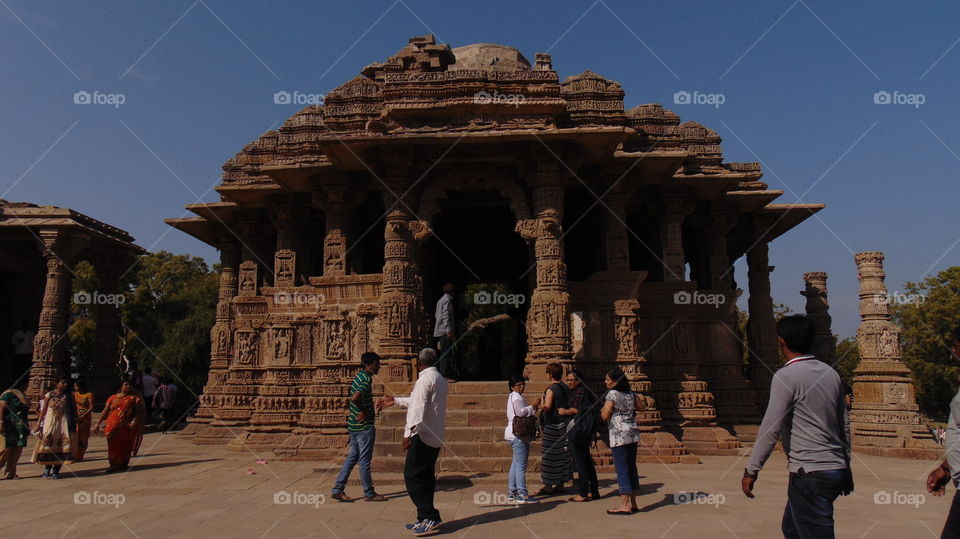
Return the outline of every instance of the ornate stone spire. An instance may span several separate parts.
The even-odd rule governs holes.
[[[922,425],[909,368],[901,361],[900,329],[891,321],[883,268],[884,253],[879,252],[863,252],[854,256],[858,269],[861,323],[856,335],[860,361],[854,373],[853,394],[853,408],[850,415],[853,451],[883,456],[921,458],[938,458],[943,451]]]

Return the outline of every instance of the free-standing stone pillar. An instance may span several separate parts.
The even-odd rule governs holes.
[[[759,407],[765,409],[768,401],[773,374],[778,367],[779,353],[777,345],[775,321],[773,315],[773,302],[770,290],[770,273],[775,268],[769,265],[767,241],[761,240],[755,242],[747,253],[749,295],[748,300],[748,311],[747,336],[751,381],[756,394]]]
[[[533,198],[536,218],[518,221],[516,230],[525,239],[534,241],[536,261],[536,287],[533,292],[527,318],[528,353],[526,359],[528,375],[538,373],[538,367],[550,362],[558,362],[568,367],[573,363],[570,328],[569,295],[567,290],[566,269],[562,236],[562,216],[565,176],[559,169],[559,162],[540,161],[540,170],[531,176],[529,182],[533,189]]]
[[[828,276],[826,272],[810,272],[802,274],[806,289],[800,293],[807,298],[805,309],[807,316],[813,321],[816,328],[816,339],[814,345],[814,353],[819,360],[830,365],[835,364],[835,354],[836,340],[832,333],[831,326],[832,320],[829,314],[829,304],[827,300],[827,288],[826,281]]]
[[[56,232],[41,231],[40,235],[43,243],[43,255],[47,270],[38,330],[34,340],[34,351],[28,390],[29,397],[36,403],[43,393],[54,386],[57,376],[68,375],[65,354],[67,323],[69,314],[72,283],[72,275],[68,265],[73,263],[74,249]]]
[[[274,254],[273,283],[276,288],[296,286],[297,264],[296,253],[294,249],[295,244],[296,224],[294,209],[291,205],[282,204],[273,207],[273,221],[276,231],[276,249]]]
[[[909,369],[901,360],[900,329],[891,321],[883,265],[884,255],[880,252],[862,252],[855,256],[860,284],[860,308],[861,324],[856,333],[860,362],[854,372],[853,395],[853,408],[850,415],[853,451],[883,456],[931,459],[941,457],[942,450],[922,424]]]

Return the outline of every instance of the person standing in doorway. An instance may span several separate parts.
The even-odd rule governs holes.
[[[433,335],[437,340],[437,349],[441,354],[437,368],[441,375],[448,381],[453,381],[454,361],[454,344],[456,324],[454,306],[454,295],[455,288],[452,283],[448,283],[443,286],[443,296],[437,301],[435,312],[435,325]]]
[[[434,504],[436,481],[436,462],[444,441],[446,407],[448,387],[446,382],[436,367],[438,361],[436,351],[427,347],[420,352],[418,362],[419,374],[410,397],[388,397],[384,399],[384,406],[396,405],[407,408],[407,414],[404,432],[403,447],[407,452],[404,473],[405,484],[409,495],[417,509],[417,520],[404,526],[416,536],[435,534],[442,521],[439,513]]]
[[[361,355],[362,368],[355,376],[350,386],[349,412],[347,418],[347,428],[349,435],[349,452],[332,490],[332,498],[342,502],[350,502],[354,500],[345,494],[344,489],[354,467],[359,463],[361,484],[364,490],[365,501],[386,501],[387,499],[375,491],[371,474],[371,466],[374,447],[376,439],[375,418],[376,412],[373,399],[373,377],[380,371],[380,356],[373,352],[367,352]]]

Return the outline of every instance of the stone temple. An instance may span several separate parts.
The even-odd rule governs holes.
[[[524,296],[523,304],[502,307],[509,317],[479,331],[500,331],[503,354],[460,354],[459,363],[480,364],[483,381],[451,385],[448,447],[440,466],[499,472],[509,466],[509,447],[494,443],[502,438],[506,374],[523,371],[542,383],[544,364],[555,361],[577,367],[599,387],[604,371],[619,365],[655,406],[642,415],[645,457],[667,462],[685,461],[695,454],[731,454],[757,430],[777,357],[767,244],[823,208],[823,204],[776,204],[781,191],[767,189],[758,163],[725,163],[716,132],[653,103],[625,109],[623,87],[589,70],[561,81],[549,55],[537,53],[532,64],[516,48],[482,43],[454,49],[425,35],[328,93],[323,105],[307,106],[274,131],[266,132],[225,163],[218,202],[188,205],[196,217],[167,220],[172,226],[216,247],[221,253],[220,293],[212,339],[211,369],[198,412],[184,433],[200,443],[273,450],[285,459],[336,456],[345,442],[346,389],[364,351],[376,351],[385,359],[378,391],[403,392],[415,377],[414,358],[431,333],[433,307],[445,282],[456,284],[464,311],[474,298],[462,291],[489,288]],[[379,421],[377,466],[395,466],[400,456],[396,411]],[[749,354],[745,354],[734,307],[741,286],[749,291]],[[745,255],[749,270],[745,277],[733,273],[733,263]]]

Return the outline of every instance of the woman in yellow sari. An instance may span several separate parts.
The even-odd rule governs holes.
[[[77,411],[76,428],[76,441],[75,462],[81,462],[83,459],[88,447],[88,442],[91,432],[94,397],[92,393],[87,391],[86,383],[82,379],[76,381],[74,396]]]
[[[112,473],[123,470],[129,467],[129,461],[141,443],[145,413],[145,406],[143,400],[133,392],[133,387],[129,381],[124,381],[119,392],[109,398],[97,424],[95,430],[99,431],[102,424],[106,421],[104,432],[108,442],[108,458],[110,465],[105,473]]]

